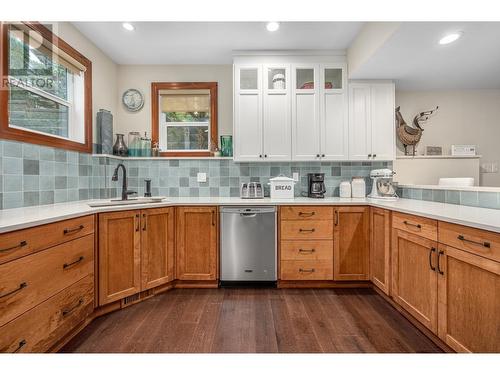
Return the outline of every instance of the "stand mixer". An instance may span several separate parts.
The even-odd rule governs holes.
[[[373,180],[371,193],[367,196],[370,198],[377,199],[390,200],[394,200],[398,199],[395,186],[393,179],[395,172],[389,169],[378,169],[370,171],[370,178]]]

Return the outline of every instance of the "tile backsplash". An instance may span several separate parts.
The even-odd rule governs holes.
[[[296,197],[307,190],[307,172],[324,172],[328,196],[338,196],[338,187],[341,181],[357,176],[366,177],[367,191],[371,188],[371,181],[368,177],[371,169],[385,167],[391,167],[391,163],[383,162],[291,162],[269,163],[235,163],[229,159],[130,160],[122,161],[127,168],[128,186],[142,196],[144,192],[144,179],[148,178],[152,180],[152,195],[201,197],[208,196],[239,196],[240,183],[254,181],[263,183],[266,190],[268,179],[281,174],[291,176],[294,171],[299,173],[300,181],[295,187]],[[115,182],[110,180],[116,166],[121,160],[103,156],[98,156],[17,142],[0,140],[0,208],[4,209],[49,204],[70,201],[117,197],[121,190],[121,171],[119,181]],[[207,182],[197,183],[197,172],[204,172],[207,176]]]
[[[117,197],[121,190],[121,173],[117,183],[110,180],[117,163],[123,162],[127,168],[129,189],[137,191],[140,196],[144,195],[145,179],[152,179],[152,195],[203,197],[213,196],[230,197],[239,197],[239,188],[241,183],[254,181],[263,183],[267,194],[269,178],[282,174],[291,177],[294,172],[299,173],[300,180],[295,187],[295,196],[307,191],[307,173],[314,172],[324,173],[328,196],[339,196],[338,188],[341,181],[350,179],[354,176],[366,177],[367,193],[371,190],[370,169],[386,167],[391,168],[393,163],[383,162],[290,162],[268,163],[236,163],[229,159],[220,159],[136,160],[130,159],[122,161],[111,157],[99,156],[18,142],[0,140],[0,209],[34,206],[71,201]],[[448,190],[436,190],[404,187],[398,189],[398,195],[403,198],[422,200],[489,208],[500,209],[500,193]],[[199,171],[207,174],[207,181],[203,183],[196,182]]]

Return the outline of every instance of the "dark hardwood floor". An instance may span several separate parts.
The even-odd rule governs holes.
[[[193,352],[288,353],[294,352],[305,353],[325,352],[330,353],[383,353],[442,352],[439,348],[376,293],[368,289],[176,289],[127,308],[96,319],[63,348],[62,352],[102,353],[137,352],[189,353]]]

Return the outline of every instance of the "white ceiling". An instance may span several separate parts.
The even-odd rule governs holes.
[[[119,22],[75,22],[74,24],[80,31],[118,64],[232,64],[232,50],[287,50],[296,49],[305,50],[309,49],[346,50],[362,26],[362,22],[282,22],[278,31],[272,33],[267,31],[263,22],[132,22],[136,28],[133,32],[125,31]]]
[[[396,81],[397,88],[403,90],[463,89],[486,88],[500,88],[500,22],[466,22],[458,23],[436,22],[407,22],[402,24],[386,43],[375,52],[370,59],[354,72],[351,72],[351,78],[358,79],[392,79]],[[464,31],[463,36],[456,42],[446,45],[438,45],[439,39],[446,34],[458,30]]]

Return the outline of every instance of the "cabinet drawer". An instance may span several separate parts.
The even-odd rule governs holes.
[[[333,240],[309,240],[307,241],[281,241],[280,256],[282,260],[328,260],[333,261]]]
[[[439,222],[439,242],[480,256],[500,262],[500,234],[464,226],[443,222]]]
[[[63,290],[51,298],[0,328],[0,352],[44,352],[50,349],[56,342],[86,319],[93,311],[93,297],[94,289],[93,276],[90,275]]]
[[[0,264],[7,262],[68,241],[85,236],[94,232],[94,216],[91,215],[39,226],[7,233],[0,235]]]
[[[281,280],[333,280],[333,261],[329,260],[322,261],[312,260],[285,260],[280,263]]]
[[[413,215],[410,215],[397,212],[393,212],[392,227],[398,229],[424,237],[433,241],[437,241],[437,221],[435,220]]]
[[[320,239],[333,240],[333,221],[329,220],[313,221],[300,221],[281,221],[281,239],[286,240]]]
[[[72,284],[86,276],[94,272],[94,236],[90,235],[16,260],[0,266],[0,327],[8,322]]]
[[[333,220],[333,207],[305,206],[282,206],[280,210],[281,220]]]

